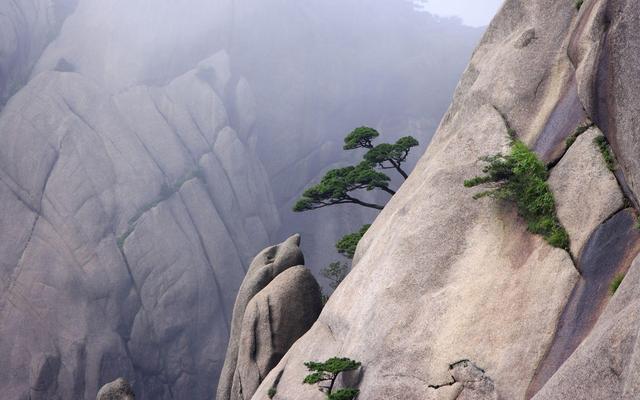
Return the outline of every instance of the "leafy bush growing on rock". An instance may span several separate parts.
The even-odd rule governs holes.
[[[584,0],[575,0],[575,6],[577,10],[580,10],[584,2]]]
[[[359,394],[359,390],[352,388],[344,388],[334,391],[334,387],[336,380],[341,373],[348,371],[352,371],[360,368],[361,363],[347,358],[332,357],[324,362],[315,362],[311,361],[303,363],[311,373],[305,377],[303,383],[308,384],[318,384],[320,388],[327,396],[327,400],[353,400]],[[320,385],[322,382],[328,382],[328,386]]]
[[[614,277],[614,278],[610,285],[609,290],[611,295],[614,295],[617,290],[621,284],[625,277],[625,274],[619,274]]]
[[[345,235],[337,242],[336,247],[339,253],[350,259],[353,259],[357,246],[359,242],[370,227],[370,224],[366,224],[357,232]]]
[[[277,392],[276,388],[272,387],[268,389],[267,396],[271,399],[275,396]]]
[[[608,142],[605,137],[601,135],[594,139],[594,143],[599,149],[603,157],[608,169],[613,172],[615,170],[616,164],[615,159],[612,152]]]
[[[478,176],[464,182],[465,187],[474,187],[480,185],[489,185],[490,189],[481,192],[474,195],[474,199],[479,199],[487,196],[514,203],[517,207],[519,214],[526,220],[529,232],[542,235],[552,246],[565,249],[569,249],[569,238],[567,233],[556,216],[554,197],[547,183],[548,171],[544,163],[540,161],[534,152],[528,149],[526,145],[520,140],[513,140],[511,146],[511,153],[507,155],[498,154],[480,158],[488,164],[483,168],[484,176]]]

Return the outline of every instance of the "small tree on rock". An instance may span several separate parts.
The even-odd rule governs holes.
[[[343,358],[333,357],[324,362],[316,362],[310,361],[304,363],[308,370],[313,372],[306,376],[303,383],[308,384],[319,384],[320,390],[324,392],[329,400],[352,400],[359,394],[359,390],[352,388],[344,388],[334,391],[335,382],[340,374],[346,371],[351,371],[360,368],[361,363],[347,358]],[[322,385],[325,381],[328,385]]]
[[[410,136],[402,137],[393,144],[385,143],[374,145],[374,140],[381,135],[376,129],[364,126],[355,129],[344,138],[343,150],[350,150],[363,149],[367,150],[363,157],[363,161],[356,165],[343,168],[333,169],[327,172],[319,183],[305,190],[292,209],[296,212],[302,212],[340,204],[355,204],[369,208],[382,210],[385,205],[367,202],[355,196],[354,192],[364,190],[368,191],[380,190],[394,196],[395,191],[389,188],[390,178],[384,173],[376,170],[376,168],[383,170],[394,169],[405,179],[409,176],[402,166],[406,162],[411,149],[419,145],[418,141]],[[365,225],[357,232],[346,235],[336,244],[337,251],[349,259],[353,258],[358,243],[370,225]],[[323,275],[331,281],[331,287],[335,289],[348,273],[349,267],[346,263],[334,262],[322,271]]]

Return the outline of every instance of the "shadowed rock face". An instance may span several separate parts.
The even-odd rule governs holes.
[[[636,227],[635,214],[632,210],[623,210],[604,223],[592,234],[578,263],[581,276],[559,321],[554,341],[540,367],[528,391],[528,396],[532,397],[571,355],[594,327],[609,300],[609,285],[617,275],[626,273],[640,250],[640,233]]]
[[[619,288],[609,302],[589,335],[533,399],[538,400],[557,400],[570,398],[580,400],[587,400],[596,398],[630,400],[638,398],[640,391],[640,380],[637,373],[640,363],[639,345],[640,319],[639,289],[640,285],[640,259],[636,258]]]

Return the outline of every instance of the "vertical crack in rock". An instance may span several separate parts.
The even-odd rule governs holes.
[[[194,228],[194,230],[198,238],[200,250],[205,258],[211,272],[217,291],[218,300],[222,306],[222,311],[224,315],[225,324],[228,332],[230,332],[230,316],[228,315],[227,308],[222,293],[222,289],[215,270],[214,265],[209,256],[205,242],[199,229],[187,204],[184,200],[181,193],[178,190],[177,194],[179,197]]]

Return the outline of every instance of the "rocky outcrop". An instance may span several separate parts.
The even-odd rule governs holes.
[[[104,385],[98,392],[96,400],[135,400],[135,394],[132,389],[128,382],[124,378],[119,378],[114,381]]]
[[[603,135],[598,128],[591,128],[579,136],[558,164],[552,171],[548,182],[558,202],[557,212],[559,220],[567,230],[571,239],[571,253],[578,258],[590,235],[603,221],[624,207],[624,197],[613,173],[609,171],[603,157],[594,141],[598,137]]]
[[[245,273],[244,265],[260,246],[264,246],[279,222],[264,168],[229,123],[224,90],[228,58],[222,52],[161,87],[136,86],[113,96],[85,77],[75,72],[46,72],[37,76],[7,104],[0,117],[4,145],[0,150],[1,225],[2,251],[0,319],[4,339],[0,341],[0,353],[9,367],[0,372],[0,386],[9,398],[19,398],[33,387],[70,399],[94,397],[100,383],[122,375],[134,383],[136,393],[143,398],[206,398],[215,391],[216,379],[222,367],[234,297]],[[41,353],[53,361],[38,362]],[[28,370],[43,370],[30,377]],[[203,71],[215,72],[215,77],[207,76]],[[66,368],[55,368],[55,360]]]
[[[239,291],[234,310],[228,350],[216,397],[220,400],[239,400],[251,398],[264,378],[278,362],[295,341],[305,333],[315,321],[322,308],[321,293],[320,288],[308,269],[302,266],[304,262],[299,246],[300,236],[296,235],[279,245],[267,248],[254,259]]]
[[[623,210],[622,189],[633,200],[637,159],[629,161],[637,128],[628,123],[636,117],[633,73],[637,68],[634,21],[640,17],[640,7],[633,1],[586,0],[578,13],[573,2],[508,0],[489,27],[460,82],[452,104],[427,151],[407,181],[381,213],[358,246],[353,271],[332,296],[315,325],[292,348],[265,380],[252,399],[267,399],[266,390],[277,382],[277,399],[322,399],[322,394],[300,383],[306,374],[304,362],[342,355],[362,362],[364,372],[357,383],[361,398],[410,399],[475,398],[486,395],[508,399],[545,398],[636,398],[640,393],[633,373],[635,333],[634,300],[620,292],[611,303],[607,288],[614,276],[627,270],[639,251],[637,231],[633,228],[634,210]],[[480,173],[479,157],[508,151],[508,134],[513,132],[551,166],[551,183],[556,198],[558,215],[570,233],[574,258],[566,251],[550,247],[539,237],[531,235],[512,207],[496,201],[472,201],[473,191],[462,187],[463,181]],[[449,364],[463,358],[483,367],[494,388],[473,393],[452,393],[453,383],[447,388]],[[620,165],[612,177],[593,142],[595,129],[584,135],[565,154],[565,142],[589,117],[611,142]],[[621,83],[623,74],[631,84]]]

